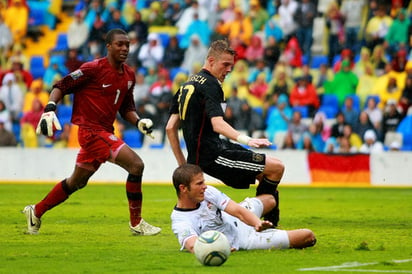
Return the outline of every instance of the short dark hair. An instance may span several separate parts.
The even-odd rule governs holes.
[[[175,169],[175,170],[172,177],[174,187],[178,196],[179,196],[180,192],[179,186],[182,184],[185,186],[190,190],[190,184],[193,177],[198,174],[203,172],[201,168],[197,165],[191,164],[184,164]]]
[[[229,41],[221,39],[219,40],[213,41],[210,46],[208,52],[207,57],[213,56],[216,57],[222,54],[223,53],[227,53],[234,56],[236,55],[236,51],[230,47]]]
[[[117,29],[111,29],[106,35],[105,43],[107,44],[111,44],[113,42],[114,38],[114,36],[120,34],[128,36],[127,35],[126,31],[122,30],[124,29],[115,28]]]

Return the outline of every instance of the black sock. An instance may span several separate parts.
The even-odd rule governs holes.
[[[267,220],[273,223],[274,227],[277,227],[280,218],[279,201],[279,193],[277,189],[277,187],[279,183],[279,181],[275,181],[269,180],[265,176],[259,184],[256,191],[256,196],[263,194],[270,194],[274,197],[276,202],[276,206],[269,212],[263,216],[264,220]]]
[[[276,192],[279,181],[272,181],[265,177],[263,177],[263,178],[257,187],[256,194],[256,196],[263,194],[270,194],[274,195],[275,191]]]

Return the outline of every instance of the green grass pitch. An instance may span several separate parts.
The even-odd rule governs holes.
[[[42,227],[39,235],[26,235],[26,219],[21,211],[25,205],[37,202],[54,186],[50,184],[0,184],[0,273],[274,273],[412,273],[412,188],[350,188],[292,187],[280,186],[281,229],[310,228],[315,232],[318,241],[316,247],[300,250],[272,250],[240,251],[232,253],[227,262],[219,267],[206,267],[199,264],[193,254],[179,251],[178,243],[170,228],[170,213],[176,201],[175,192],[171,184],[143,184],[143,217],[150,223],[162,227],[161,235],[154,236],[132,236],[128,228],[128,212],[124,184],[97,184],[92,182],[85,188],[75,193],[64,203],[45,214],[42,219]],[[221,185],[216,186],[238,202],[247,196],[254,196],[255,189],[237,190]]]

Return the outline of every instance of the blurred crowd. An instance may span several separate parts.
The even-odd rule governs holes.
[[[70,14],[72,21],[67,32],[68,49],[58,55],[51,55],[43,77],[35,78],[30,73],[29,57],[24,54],[25,41],[28,37],[30,0],[0,0],[0,146],[45,147],[78,147],[76,140],[76,127],[63,118],[65,128],[52,138],[36,136],[35,129],[48,99],[48,92],[55,81],[80,67],[82,63],[105,55],[105,35],[111,28],[121,28],[128,32],[130,39],[130,52],[127,62],[136,72],[135,100],[139,116],[153,119],[157,130],[161,132],[159,142],[166,144],[164,129],[167,120],[170,99],[187,77],[201,68],[211,41],[225,37],[237,52],[237,60],[233,70],[222,85],[227,101],[226,120],[237,129],[253,136],[264,136],[272,140],[274,149],[304,149],[309,151],[333,153],[349,153],[391,150],[411,150],[397,129],[403,121],[411,117],[412,91],[412,5],[406,0],[272,0],[174,0],[152,1],[120,0],[77,0]],[[115,123],[116,133],[121,137],[123,132],[132,128],[119,118]],[[62,11],[63,1],[52,1],[57,19]],[[58,106],[57,115],[64,115],[58,111],[72,104],[69,97]]]

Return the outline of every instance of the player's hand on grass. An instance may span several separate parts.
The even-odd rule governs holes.
[[[138,128],[140,132],[154,139],[154,135],[152,134],[153,128],[153,123],[151,119],[146,118],[138,120],[137,124],[137,128]]]
[[[55,130],[61,130],[62,128],[60,123],[55,113],[56,108],[56,104],[53,102],[49,102],[46,106],[44,112],[41,117],[36,129],[36,133],[39,135],[42,134],[49,137],[53,136]]]

